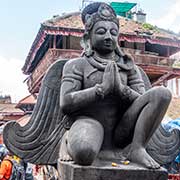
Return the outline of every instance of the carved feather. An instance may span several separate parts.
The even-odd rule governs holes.
[[[150,140],[148,144],[147,149],[148,153],[160,164],[163,165],[171,162],[174,161],[177,156],[180,152],[180,131],[177,129],[172,130],[174,131],[169,132],[164,129],[162,125],[161,124]]]
[[[52,64],[49,68],[42,82],[42,86],[41,86],[37,102],[33,111],[30,121],[22,128],[17,122],[11,122],[6,125],[3,132],[4,143],[10,152],[18,156],[28,162],[36,164],[55,164],[58,158],[59,149],[60,147],[61,139],[65,131],[64,126],[66,119],[64,118],[59,106],[60,94],[61,79],[63,67],[67,60],[59,60]]]

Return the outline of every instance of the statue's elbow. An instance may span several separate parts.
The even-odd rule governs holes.
[[[70,98],[68,97],[64,97],[60,99],[60,108],[63,114],[69,114],[71,111],[71,105]]]
[[[63,114],[68,114],[69,111],[68,106],[66,103],[62,102],[61,104],[60,102],[60,108]]]

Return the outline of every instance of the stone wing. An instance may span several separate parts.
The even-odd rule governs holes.
[[[141,74],[142,80],[144,81],[145,89],[146,91],[150,89],[151,88],[152,88],[151,82],[150,82],[149,78],[142,68],[138,66],[138,68]]]
[[[177,156],[180,152],[180,131],[177,129],[175,129],[170,132],[166,131],[161,124],[148,143],[147,148],[148,153],[161,165],[165,165],[165,164],[173,162]]]
[[[63,115],[60,109],[59,103],[60,99],[60,94],[61,78],[64,64],[68,61],[66,60],[59,60],[51,65],[43,79],[38,98],[30,120],[26,125],[22,127],[16,122],[11,122],[6,125],[3,132],[3,136],[4,142],[9,151],[14,154],[25,160],[26,162],[30,162],[34,164],[56,164],[58,157],[60,147],[61,139],[65,131],[64,126],[65,122],[67,118],[63,118]]]
[[[180,152],[180,130],[176,129],[172,130],[174,131],[169,132],[164,129],[162,125],[160,125],[153,135],[149,142],[148,143],[147,148],[146,148],[149,154],[161,165],[165,165],[165,164],[173,162],[177,156]],[[145,89],[147,90],[151,88],[152,87],[148,77],[144,71],[139,67],[140,72],[145,85]]]

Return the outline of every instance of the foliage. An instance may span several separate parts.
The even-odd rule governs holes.
[[[148,23],[143,23],[143,25],[142,25],[145,30],[149,30],[159,32],[159,30],[157,26],[154,26]]]
[[[180,60],[176,60],[172,66],[174,67],[172,68],[180,68]]]

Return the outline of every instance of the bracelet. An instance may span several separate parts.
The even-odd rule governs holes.
[[[133,100],[132,99],[132,94],[131,90],[128,86],[124,86],[122,92],[122,100],[129,101]]]
[[[128,86],[124,86],[123,90],[122,91],[123,96],[126,97],[130,97],[132,93],[130,88]]]
[[[95,91],[97,95],[101,97],[101,99],[104,99],[104,92],[101,85],[100,84],[96,84],[95,87]]]
[[[122,99],[125,100],[132,102],[133,101],[139,96],[137,96],[138,92],[137,94],[132,91],[130,87],[126,86],[125,85],[122,91]]]

